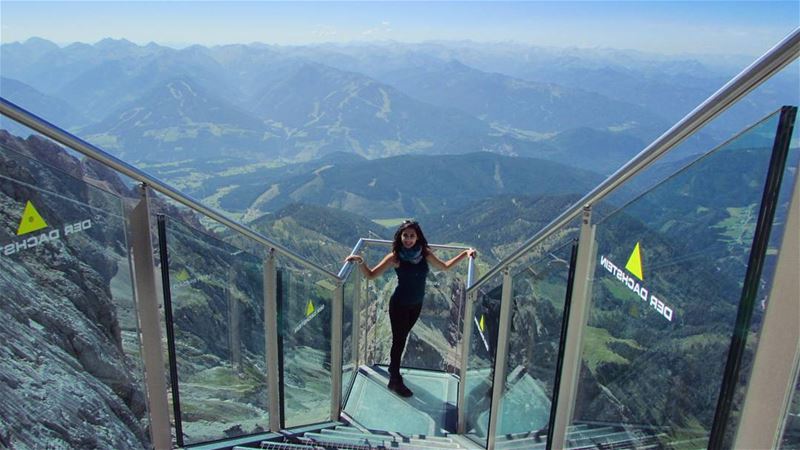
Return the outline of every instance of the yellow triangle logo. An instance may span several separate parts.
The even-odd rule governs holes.
[[[184,268],[175,276],[176,280],[182,282],[187,280],[191,277],[190,276],[187,270]]]
[[[485,317],[483,314],[479,322],[479,328],[481,332],[484,332],[485,330]]]
[[[17,236],[25,234],[45,228],[48,226],[31,202],[27,200],[17,232]]]
[[[638,278],[638,279],[643,281],[642,263],[640,245],[638,241],[629,258],[625,267],[628,271]]]
[[[307,304],[305,317],[308,317],[315,312],[315,308],[311,300],[309,300]]]

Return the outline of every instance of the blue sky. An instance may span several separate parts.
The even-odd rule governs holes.
[[[470,40],[482,42],[511,41],[544,46],[633,49],[663,53],[760,54],[800,25],[800,1],[698,2],[650,1],[614,2],[610,1],[460,2],[395,2],[383,1],[361,2],[278,2],[256,1],[241,2],[191,1],[152,2],[146,1],[0,1],[0,39],[4,42],[22,41],[35,35],[62,44],[77,42],[93,43],[105,37],[123,38],[142,44],[152,41],[174,46],[261,42],[272,44],[297,44],[385,40],[416,42],[428,40]]]

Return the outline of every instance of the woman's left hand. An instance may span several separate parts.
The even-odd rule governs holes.
[[[477,257],[477,253],[475,249],[471,248],[465,251],[468,258],[469,257],[473,257],[473,258]]]

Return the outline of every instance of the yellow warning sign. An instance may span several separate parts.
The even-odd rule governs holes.
[[[17,236],[25,234],[45,228],[48,226],[31,202],[27,200],[17,232]]]
[[[305,316],[308,317],[315,312],[315,308],[311,300],[309,300],[307,304]]]
[[[479,322],[479,328],[481,332],[485,331],[485,317],[483,314]]]
[[[189,280],[190,276],[187,270],[184,267],[175,277],[177,281],[184,281]]]
[[[642,260],[641,255],[640,244],[641,243],[637,242],[629,258],[625,267],[626,269],[640,280],[644,281],[643,280]]]

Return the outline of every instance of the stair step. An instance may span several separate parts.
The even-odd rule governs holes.
[[[395,437],[402,438],[406,438],[424,440],[432,442],[454,442],[451,438],[444,436],[437,436],[421,434],[409,434],[378,430],[370,430],[369,433],[378,436],[385,436],[389,438]],[[365,433],[358,428],[350,426],[336,426],[333,430],[354,433]]]
[[[264,441],[260,443],[260,449],[271,450],[303,450],[301,449],[310,450],[325,450],[322,447],[298,444],[286,443],[278,442]],[[253,447],[247,447],[235,446],[232,450],[253,450]]]
[[[386,449],[411,450],[427,450],[433,448],[442,448],[440,447],[433,447],[424,443],[421,445],[395,441],[388,439],[370,439],[358,438],[352,439],[318,433],[307,433],[303,436],[297,439],[307,444],[327,447],[344,448],[351,450]]]
[[[367,448],[392,447],[392,443],[391,440],[387,440],[375,438],[371,439],[367,438],[351,438],[336,436],[332,436],[319,433],[307,433],[297,439],[308,444],[327,445],[346,445]]]
[[[433,439],[406,437],[387,434],[387,435],[357,432],[334,430],[327,429],[319,431],[323,435],[338,436],[347,438],[360,439],[379,440],[409,444],[413,445],[426,446],[430,448],[439,448],[444,449],[461,447],[450,439],[446,438]]]
[[[509,450],[526,449],[530,450],[539,449],[546,449],[546,439],[543,439],[538,442],[533,438],[523,438],[520,439],[500,441],[496,441],[495,447],[499,450]]]

